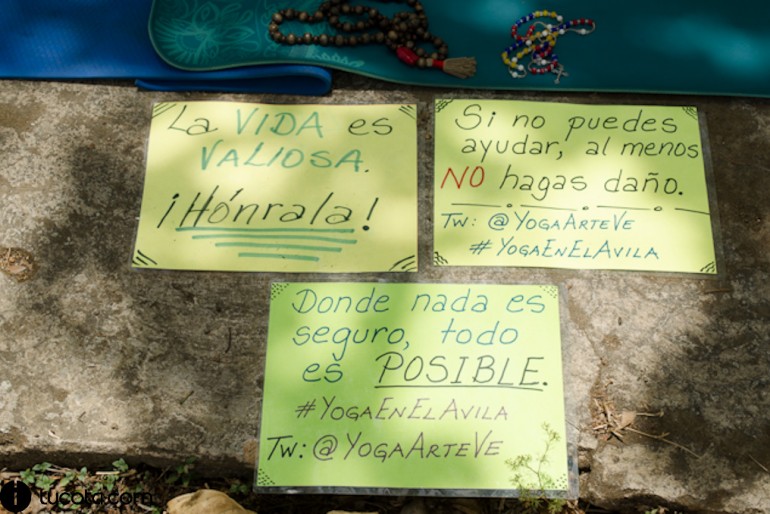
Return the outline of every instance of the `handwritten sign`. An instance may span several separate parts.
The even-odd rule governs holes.
[[[490,490],[508,496],[513,488],[567,490],[568,476],[563,397],[558,290],[556,286],[529,286],[363,283],[275,283],[272,288],[263,399],[257,480],[258,487],[460,489]]]
[[[684,272],[717,274],[703,152],[696,108],[686,107],[582,105],[516,101],[440,100],[436,101],[435,176],[435,260],[437,265],[549,267]]]
[[[416,188],[416,111],[414,105],[274,105],[216,102],[156,103],[153,113],[147,156],[147,171],[133,267],[197,270],[323,272],[416,271],[417,221]]]

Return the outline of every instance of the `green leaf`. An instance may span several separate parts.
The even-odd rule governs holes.
[[[32,470],[38,472],[44,472],[48,470],[52,467],[52,464],[47,462],[44,462],[37,464],[32,467]]]
[[[20,477],[25,484],[27,485],[31,485],[35,483],[35,474],[31,469],[27,469],[25,470],[20,472]]]
[[[122,457],[112,463],[114,469],[122,473],[124,473],[128,471],[129,470],[129,466]]]
[[[35,487],[45,492],[48,492],[54,484],[55,480],[47,475],[37,475],[35,482]]]
[[[240,480],[236,482],[232,483],[229,490],[231,494],[239,494],[244,495],[250,493],[250,488],[248,484],[241,483]]]

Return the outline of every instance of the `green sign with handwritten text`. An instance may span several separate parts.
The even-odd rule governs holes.
[[[638,270],[716,274],[717,269],[704,157],[697,112],[691,107],[581,105],[539,102],[476,100],[437,100],[435,107],[435,260],[437,265],[548,267],[587,269]]]
[[[188,102],[184,103],[158,103],[154,108],[147,154],[147,170],[137,238],[132,261],[134,267],[197,270],[319,272],[417,271],[416,112],[414,105],[274,105],[225,102]]]
[[[557,286],[535,286],[379,283],[275,283],[272,287],[260,435],[260,447],[256,485],[267,488],[456,489],[485,491],[491,495],[507,495],[516,488],[567,492],[569,479],[564,412],[558,291]]]

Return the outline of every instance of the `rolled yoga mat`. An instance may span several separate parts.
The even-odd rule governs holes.
[[[134,0],[122,2],[109,0],[5,0],[0,16],[0,79],[134,79],[140,87],[159,90],[187,90],[276,93],[319,95],[328,92],[331,86],[331,72],[310,63],[262,63],[213,71],[194,71],[182,70],[167,63],[156,53],[149,39],[148,22],[152,5],[151,0]]]
[[[159,55],[171,65],[188,70],[220,70],[238,66],[271,63],[288,63],[326,66],[400,83],[458,88],[669,93],[770,97],[770,32],[766,28],[770,10],[761,0],[742,0],[726,3],[721,0],[649,0],[627,3],[610,0],[550,0],[546,2],[498,0],[421,0],[431,33],[448,43],[449,57],[474,56],[477,62],[476,75],[462,80],[433,69],[417,69],[404,64],[385,45],[373,44],[343,47],[297,44],[278,44],[269,37],[268,27],[274,13],[287,8],[315,13],[322,0],[155,0],[150,20],[151,39]],[[513,24],[532,13],[545,10],[563,16],[564,21],[588,18],[595,22],[595,31],[581,36],[578,24],[557,37],[552,51],[558,58],[557,72],[538,74],[529,71],[524,78],[514,78],[500,55],[515,42],[511,33]],[[313,24],[292,20],[280,24],[281,32],[339,35],[326,21]],[[349,4],[371,6],[385,13],[411,10],[405,2],[356,0]],[[524,23],[517,30],[522,36],[533,22],[559,24],[545,15]],[[526,66],[536,68],[529,55],[522,60]]]

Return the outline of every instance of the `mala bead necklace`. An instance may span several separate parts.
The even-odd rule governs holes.
[[[403,62],[411,66],[421,68],[436,68],[458,78],[467,78],[473,76],[476,70],[476,62],[474,57],[448,58],[448,46],[441,38],[431,34],[428,29],[428,18],[421,3],[417,0],[408,0],[404,2],[413,10],[398,12],[392,17],[386,16],[376,8],[350,4],[350,0],[329,0],[322,3],[315,12],[302,11],[290,8],[277,11],[273,14],[267,31],[274,42],[283,45],[315,45],[341,47],[374,44],[386,45]],[[286,21],[294,21],[306,24],[314,24],[326,21],[335,30],[337,34],[282,33],[280,27]],[[422,46],[429,46],[434,49],[431,53]]]
[[[581,35],[587,35],[594,31],[596,26],[593,20],[585,18],[581,18],[565,22],[562,16],[553,11],[542,10],[534,12],[521,18],[514,23],[511,29],[511,34],[515,42],[504,50],[501,55],[504,64],[509,68],[509,72],[513,78],[522,78],[526,76],[528,71],[533,74],[538,75],[549,73],[557,73],[555,82],[559,83],[561,76],[568,76],[554,51],[558,37],[570,32],[575,32]],[[556,23],[547,23],[540,21],[534,21],[527,29],[524,35],[519,35],[519,29],[526,23],[542,18],[549,18]],[[526,67],[522,62],[526,56],[531,56],[529,62]]]

